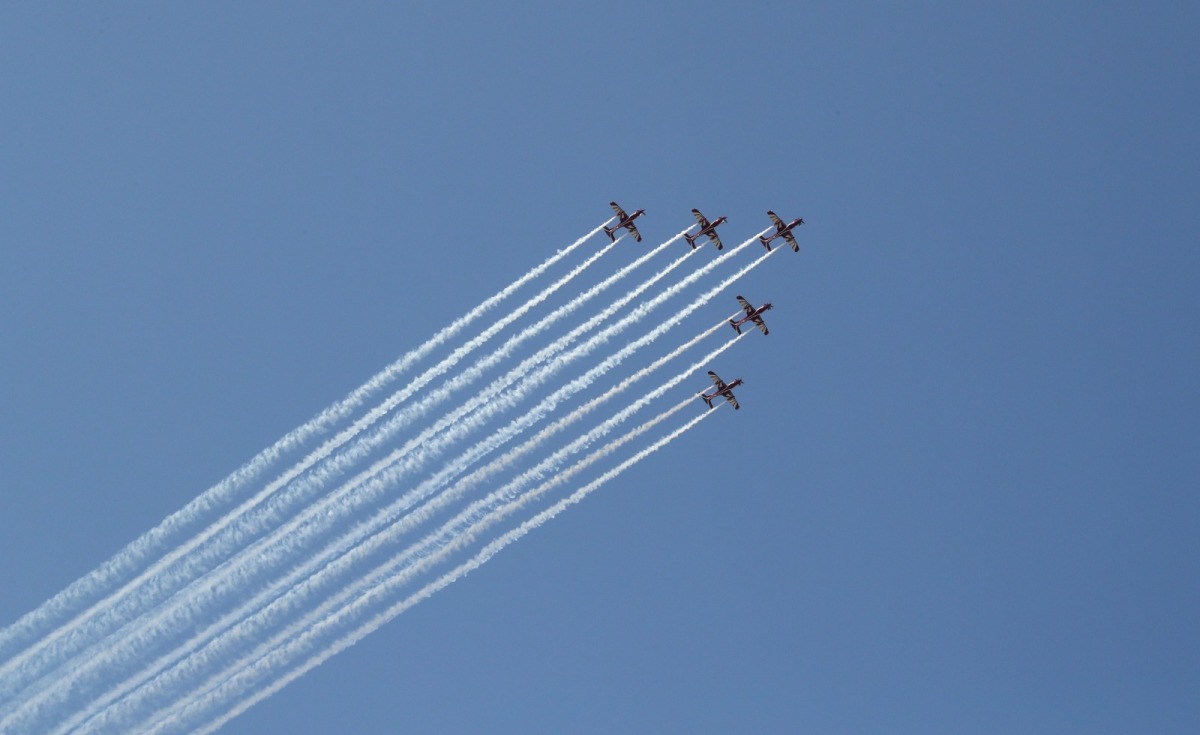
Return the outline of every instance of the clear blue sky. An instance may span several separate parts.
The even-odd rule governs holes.
[[[731,217],[726,231],[745,237],[766,226],[765,209],[806,218],[802,254],[780,253],[739,287],[753,301],[774,301],[769,338],[746,338],[717,369],[746,378],[740,413],[723,412],[474,573],[230,724],[226,732],[1195,733],[1200,725],[1200,420],[1200,269],[1195,220],[1200,202],[1200,12],[1194,4],[1052,4],[660,3],[485,3],[6,6],[0,21],[0,626],[14,621],[409,348],[608,216],[609,199],[648,210],[640,229],[655,244],[687,226],[691,206]]]

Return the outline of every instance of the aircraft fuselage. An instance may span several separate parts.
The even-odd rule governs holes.
[[[740,326],[752,321],[755,317],[760,317],[766,311],[774,307],[771,303],[766,303],[763,305],[755,309],[744,317],[736,320],[731,320],[735,328],[740,332]]]
[[[776,238],[787,235],[796,227],[803,224],[803,219],[798,218],[777,231],[768,238],[765,238],[765,243],[769,243]]]
[[[722,216],[708,223],[708,225],[703,227],[694,235],[686,235],[685,237],[694,250],[696,247],[696,241],[703,237],[709,236],[715,232],[716,228],[727,220],[727,216]]]
[[[622,228],[629,228],[631,232],[634,230],[632,222],[645,213],[645,209],[639,209],[632,214],[620,219],[618,223],[611,227],[605,227],[604,230],[611,240],[615,240],[615,233]],[[641,238],[634,232],[636,238]]]
[[[731,396],[733,390],[743,384],[742,378],[737,378],[720,389],[715,390],[711,393],[702,393],[702,398],[709,408],[713,408],[713,400],[719,397],[725,398],[728,400]]]
[[[621,221],[614,229],[619,229],[625,227],[642,215],[646,211],[643,209],[639,209]]]
[[[716,228],[727,220],[727,216],[721,216],[702,229],[693,237],[697,239],[702,236],[707,236],[716,230]]]
[[[793,248],[798,250],[798,246],[794,245],[794,237],[790,234],[795,227],[805,224],[803,218],[798,218],[787,224],[779,226],[773,234],[769,237],[760,237],[759,239],[769,252],[771,248],[770,242],[779,237],[783,237],[792,244]]]

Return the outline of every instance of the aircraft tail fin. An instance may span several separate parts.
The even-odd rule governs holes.
[[[729,322],[730,326],[733,327],[738,334],[741,334],[740,328],[738,324],[732,319],[730,319]]]
[[[768,239],[764,236],[760,236],[759,239],[769,253],[771,249]]]

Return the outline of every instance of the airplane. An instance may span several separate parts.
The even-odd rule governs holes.
[[[727,384],[712,371],[708,371],[708,374],[716,386],[715,390],[711,394],[702,392],[701,397],[711,410],[713,407],[713,400],[718,397],[723,397],[732,404],[735,410],[740,408],[739,404],[732,392],[733,389],[743,384],[742,378],[735,379],[732,383]]]
[[[692,212],[701,228],[694,236],[685,234],[685,238],[694,250],[696,247],[695,240],[706,235],[714,243],[718,250],[722,250],[723,246],[720,239],[716,233],[716,227],[728,220],[726,216],[722,216],[710,223],[699,210],[692,208]]]
[[[786,224],[772,211],[768,210],[768,215],[776,227],[776,232],[769,237],[760,236],[760,240],[769,252],[771,249],[770,242],[781,235],[792,248],[794,252],[799,252],[799,246],[792,232],[794,228],[804,224],[803,218],[797,218],[790,223]]]
[[[614,201],[609,203],[618,218],[618,223],[612,227],[605,227],[604,229],[611,241],[615,241],[615,237],[614,232],[622,228],[628,229],[633,235],[636,241],[641,242],[642,238],[633,221],[645,213],[645,209],[640,209],[629,215]]]
[[[739,295],[736,298],[747,315],[739,320],[730,319],[728,323],[741,335],[741,326],[747,322],[751,322],[765,335],[770,334],[761,315],[766,311],[774,307],[771,303],[765,303],[762,307],[755,308],[745,299]]]

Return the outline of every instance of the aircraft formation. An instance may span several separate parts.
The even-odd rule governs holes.
[[[768,209],[767,214],[776,230],[769,237],[760,235],[759,240],[769,253],[772,241],[781,238],[795,253],[801,249],[792,230],[804,224],[804,218],[798,218],[786,223],[774,212]],[[694,235],[686,231],[684,237],[693,250],[697,247],[696,241],[706,237],[719,251],[724,248],[716,229],[729,219],[724,215],[710,221],[697,208],[691,210],[700,228]],[[707,371],[715,387],[712,392],[702,392],[698,395],[710,409],[714,408],[714,399],[723,398],[731,404],[736,411],[741,406],[732,391],[745,382],[739,377],[726,384],[714,371]],[[757,308],[739,294],[736,299],[746,315],[738,319],[729,319],[730,326],[740,335],[742,326],[748,323],[753,324],[766,336],[769,332],[762,315],[774,306],[768,302]],[[642,237],[633,221],[645,214],[645,209],[638,209],[631,216],[613,200],[610,205],[616,215],[617,221],[613,226],[603,228],[611,241],[615,241],[617,231],[623,228],[629,231],[637,242],[641,242]]]
[[[465,574],[702,421],[726,401],[739,410],[740,377],[727,382],[709,367],[753,327],[768,336],[767,314],[773,305],[737,297],[738,307],[669,352],[654,344],[658,358],[585,402],[570,400],[711,302],[771,255],[771,242],[795,244],[794,227],[770,214],[772,223],[629,308],[687,258],[696,261],[705,241],[722,248],[717,232],[728,218],[709,220],[696,209],[694,223],[602,279],[561,295],[555,308],[519,326],[491,348],[485,342],[552,297],[629,233],[638,241],[644,212],[612,206],[616,215],[561,249],[269,447],[158,526],[0,634],[0,733],[135,732],[209,732]],[[723,335],[725,321],[736,334],[712,350],[581,432],[573,427],[611,398],[708,339]],[[606,228],[611,242],[483,328],[470,325]],[[662,251],[675,247],[679,256],[566,331],[522,348]],[[629,341],[619,336],[759,239],[767,249]],[[612,438],[628,418],[707,369],[711,383],[686,391],[656,415]],[[694,414],[652,442],[638,438],[688,408]],[[584,484],[573,478],[620,451],[623,459]],[[555,492],[568,482],[577,485],[568,495]],[[477,350],[468,368],[456,367]],[[687,233],[689,250],[678,247]]]
[[[804,224],[804,218],[797,218],[786,224],[774,211],[768,210],[767,214],[776,230],[770,237],[762,236],[758,239],[767,250],[771,251],[771,242],[781,236],[794,252],[799,252],[799,245],[793,233],[795,228]],[[691,210],[700,228],[695,234],[685,233],[685,238],[692,248],[696,249],[696,241],[705,236],[719,250],[723,250],[723,245],[716,231],[717,227],[729,220],[725,215],[710,221],[697,208]],[[629,231],[637,242],[642,242],[642,237],[635,224],[635,220],[646,213],[644,209],[638,209],[630,216],[617,202],[613,201],[609,203],[616,216],[618,222],[611,227],[606,226],[604,230],[611,240],[615,242],[615,233],[623,228]]]

